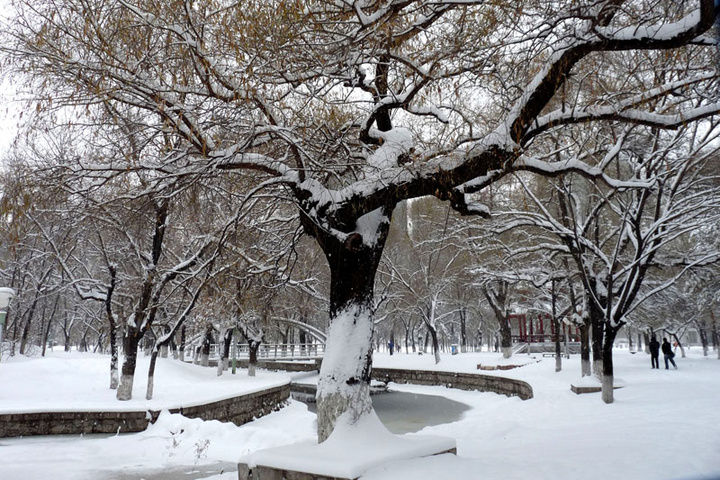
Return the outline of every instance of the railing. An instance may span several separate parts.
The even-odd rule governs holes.
[[[526,335],[512,335],[511,338],[513,344],[522,343],[543,343],[547,342],[550,343],[555,343],[555,334],[528,334]],[[574,334],[568,336],[568,342],[579,342],[579,336]],[[561,335],[560,339],[561,343],[565,343],[565,337]]]
[[[285,359],[285,360],[321,358],[324,354],[325,348],[324,344],[315,343],[313,344],[261,344],[258,351],[258,359],[270,359],[274,360]],[[236,344],[231,347],[230,358],[234,358],[244,359],[249,358],[249,346],[246,344]],[[222,349],[222,344],[211,344],[209,358],[216,359],[220,358]],[[186,356],[198,346],[192,346],[189,353],[186,349]],[[233,353],[233,346],[235,350]]]

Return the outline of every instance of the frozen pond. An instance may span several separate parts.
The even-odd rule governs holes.
[[[378,416],[387,428],[393,433],[400,434],[419,431],[427,426],[431,426],[454,422],[460,420],[464,412],[470,408],[465,404],[440,396],[390,391],[385,393],[380,393],[372,396],[373,406]],[[316,412],[316,403],[308,403],[310,411]]]

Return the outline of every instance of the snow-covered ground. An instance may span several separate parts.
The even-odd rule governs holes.
[[[248,393],[287,383],[291,379],[288,375],[261,371],[253,378],[242,375],[242,382],[238,382],[238,376],[226,373],[218,378],[216,368],[206,368],[170,359],[159,359],[156,365],[153,400],[145,400],[149,357],[140,357],[137,364],[132,401],[120,402],[115,399],[115,391],[109,389],[110,379],[109,357],[88,353],[52,352],[46,358],[17,356],[4,359],[0,365],[0,413],[55,411],[131,411],[158,410],[199,404],[226,398],[242,393]]]
[[[555,359],[517,355],[509,363],[525,364],[520,368],[485,373],[524,379],[533,386],[535,397],[527,402],[490,393],[468,392],[439,387],[390,385],[395,390],[444,396],[472,407],[458,422],[425,428],[419,433],[451,437],[457,441],[458,454],[395,462],[366,472],[362,480],[483,479],[720,479],[720,362],[715,354],[704,359],[699,349],[690,349],[687,359],[676,357],[679,370],[651,370],[649,357],[642,353],[632,355],[626,350],[616,350],[616,374],[625,387],[615,391],[615,404],[605,406],[598,394],[574,395],[569,384],[580,381],[577,355],[564,362],[562,372],[554,373]],[[114,436],[77,436],[0,439],[0,479],[45,479],[236,479],[235,464],[238,458],[266,448],[314,440],[315,418],[302,403],[293,402],[286,408],[242,427],[211,421],[192,420],[166,413],[143,433]],[[78,409],[84,398],[97,407],[119,408],[108,386],[107,357],[56,353],[45,359],[14,358],[0,363],[0,411],[16,410],[24,404],[29,408]],[[280,382],[287,376],[262,372],[258,381],[249,380],[245,371],[216,378],[214,370],[178,364],[172,360],[159,361],[155,401],[166,403],[196,401],[201,390],[213,398],[259,388],[257,382]],[[494,353],[449,355],[436,367],[431,355],[389,355],[376,354],[376,366],[475,372],[478,362],[487,365],[508,363]],[[143,398],[145,363],[142,359],[134,396]],[[313,382],[306,374],[302,382]]]

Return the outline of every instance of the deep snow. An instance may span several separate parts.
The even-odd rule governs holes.
[[[467,392],[440,387],[390,385],[393,390],[441,395],[472,407],[459,422],[426,428],[420,433],[455,438],[459,454],[393,462],[366,472],[363,480],[481,479],[671,479],[720,478],[720,362],[715,355],[702,358],[700,349],[692,348],[685,359],[676,357],[679,370],[652,370],[647,354],[615,350],[616,373],[625,387],[615,391],[615,404],[604,405],[598,394],[574,395],[569,384],[581,382],[578,356],[563,361],[563,372],[554,373],[555,359],[517,355],[507,361],[494,353],[448,355],[435,367],[432,355],[376,354],[376,366],[475,372],[477,364],[525,364],[520,368],[505,371],[481,372],[523,379],[533,386],[535,397],[529,402],[490,393]],[[157,423],[141,433],[116,436],[77,436],[0,439],[0,476],[3,480],[52,479],[209,478],[236,479],[234,465],[239,458],[267,448],[314,440],[315,418],[302,403],[293,402],[286,408],[242,427],[213,421],[205,422],[163,413]],[[20,403],[67,409],[94,390],[95,382],[103,385],[92,402],[116,409],[118,403],[111,394],[100,393],[107,381],[107,357],[56,353],[46,359],[13,358],[0,363],[0,411],[15,410]],[[258,387],[243,371],[215,379],[215,371],[161,359],[156,384],[157,398],[170,402],[183,402],[183,395],[196,395],[211,384],[224,385],[210,392],[212,398]],[[262,372],[261,382],[285,381],[286,375]],[[141,373],[136,384],[136,397],[145,395]],[[61,371],[63,381],[42,386]],[[142,359],[138,371],[145,372],[146,359]],[[305,375],[302,382],[313,381]]]

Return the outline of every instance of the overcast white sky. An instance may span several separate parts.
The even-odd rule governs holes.
[[[17,129],[18,113],[18,109],[14,97],[14,92],[8,81],[0,82],[0,152],[5,152],[10,145]]]
[[[0,155],[1,157],[9,146],[16,131],[18,109],[13,106],[15,94],[8,81],[0,77]],[[9,0],[0,0],[0,29],[2,25],[6,20],[6,16],[9,11]]]

